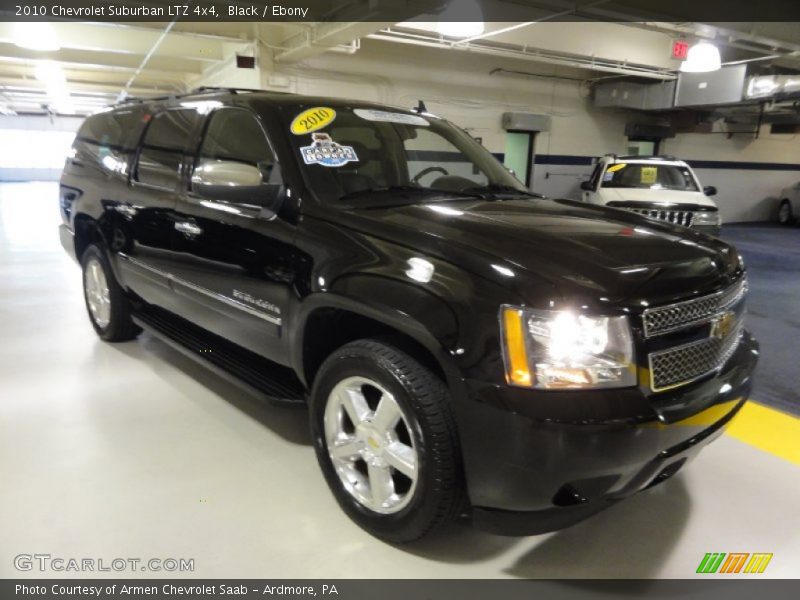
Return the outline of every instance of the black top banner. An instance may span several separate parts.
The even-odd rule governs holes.
[[[528,20],[629,22],[637,21],[686,22],[800,22],[800,0],[621,0],[577,0],[566,2],[559,0],[283,0],[276,2],[232,0],[0,0],[0,21],[52,21],[67,20],[109,22],[158,21],[217,22],[398,22],[413,18],[422,20],[473,21],[499,22]]]

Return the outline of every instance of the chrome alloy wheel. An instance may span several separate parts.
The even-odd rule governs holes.
[[[330,458],[345,490],[366,508],[380,514],[394,514],[407,506],[413,496],[419,476],[419,460],[411,427],[394,396],[378,383],[363,377],[349,377],[338,383],[332,390],[327,401],[324,417],[325,440]]]
[[[102,265],[97,259],[93,258],[87,262],[84,274],[84,285],[88,307],[95,324],[103,330],[110,323],[111,307],[110,291]]]

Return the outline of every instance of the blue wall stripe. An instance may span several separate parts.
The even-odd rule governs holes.
[[[784,163],[751,162],[725,161],[687,160],[686,162],[695,169],[725,169],[748,170],[790,171],[800,170],[800,164]]]
[[[778,163],[764,162],[730,161],[686,160],[688,164],[694,168],[699,169],[757,170],[780,171],[800,171],[800,163]],[[591,166],[595,157],[567,155],[536,155],[534,164],[555,165]]]
[[[696,169],[756,170],[771,171],[800,171],[800,163],[782,163],[738,161],[686,160],[687,163]],[[572,155],[537,155],[535,157],[535,164],[540,165],[592,166],[595,157]],[[409,151],[408,155],[411,160],[431,162],[459,162],[463,160],[459,153],[446,151]],[[504,159],[504,153],[492,153],[501,163]]]
[[[560,165],[591,166],[595,157],[564,155],[540,155],[536,154],[534,164]]]

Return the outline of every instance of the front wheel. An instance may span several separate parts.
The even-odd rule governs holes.
[[[390,344],[374,340],[360,340],[346,345],[335,351],[320,368],[312,393],[311,408],[311,427],[318,459],[329,486],[343,510],[361,527],[377,537],[390,542],[401,543],[418,539],[457,516],[463,505],[463,489],[460,452],[447,388],[439,378],[409,355]]]
[[[778,219],[780,224],[784,225],[788,225],[794,222],[794,217],[791,205],[788,200],[783,200],[780,205],[778,215]]]
[[[85,303],[90,320],[99,337],[105,341],[116,342],[132,340],[142,331],[132,320],[129,302],[123,290],[116,280],[103,248],[92,244],[85,251],[81,260],[83,271],[83,284]]]

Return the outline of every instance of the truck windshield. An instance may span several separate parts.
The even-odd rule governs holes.
[[[350,207],[448,200],[454,197],[487,194],[529,194],[528,190],[490,153],[467,133],[436,117],[384,109],[349,107],[315,107],[295,106],[283,108],[285,124],[289,132],[290,143],[304,174],[307,183],[323,202]]]
[[[609,165],[603,176],[602,187],[607,188],[623,188],[656,189],[682,191],[699,191],[696,182],[691,172],[687,167],[659,164],[635,164],[618,163]]]

